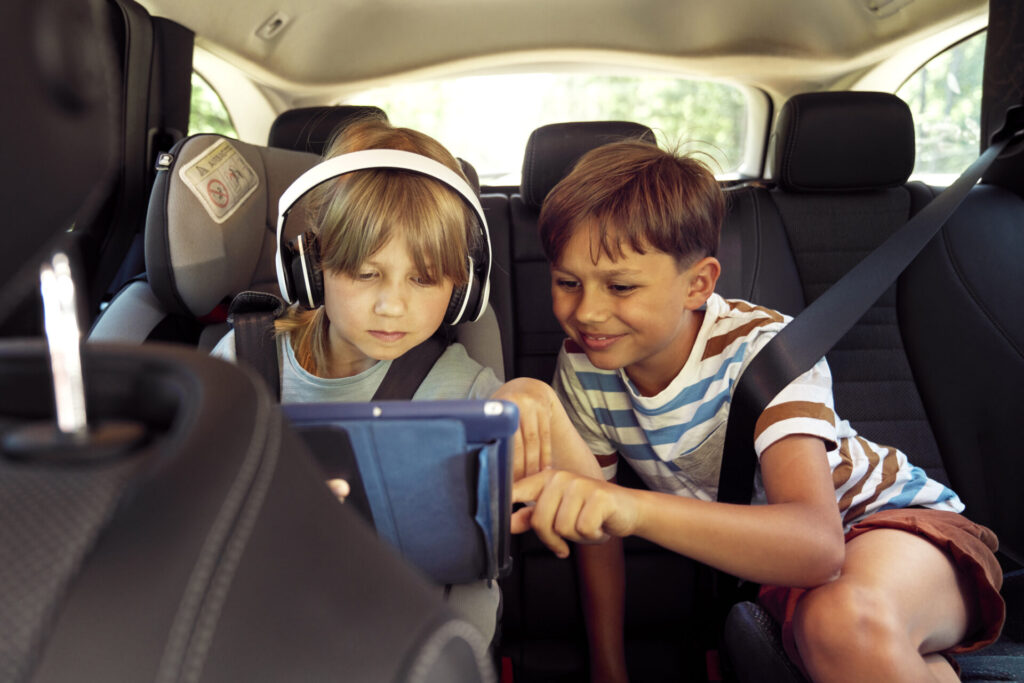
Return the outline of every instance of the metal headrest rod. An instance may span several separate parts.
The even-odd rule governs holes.
[[[77,313],[77,293],[70,262],[66,254],[58,252],[40,266],[40,286],[44,311],[44,327],[53,382],[56,421],[37,421],[26,424],[7,433],[3,441],[3,450],[7,456],[29,460],[91,461],[129,454],[146,439],[146,430],[141,423],[125,420],[109,420],[90,425],[87,418],[85,388],[81,349],[82,336]]]
[[[40,283],[44,312],[44,326],[53,378],[57,429],[57,437],[79,445],[88,440],[88,426],[86,414],[86,405],[80,348],[81,336],[76,307],[76,292],[69,260],[64,253],[56,253],[49,262],[44,262],[40,269]]]

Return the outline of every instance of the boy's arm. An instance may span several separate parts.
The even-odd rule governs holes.
[[[580,579],[581,598],[588,638],[591,682],[616,682],[628,680],[625,660],[623,627],[624,621],[624,605],[625,575],[623,545],[620,538],[612,537],[602,544],[577,546],[577,569]]]
[[[515,483],[513,501],[537,503],[514,513],[513,531],[533,528],[539,538],[561,558],[569,554],[565,539],[580,542],[598,542],[607,535],[620,537],[635,534],[694,559],[740,577],[760,583],[796,586],[817,586],[837,576],[844,559],[843,533],[824,444],[816,437],[789,436],[766,449],[761,458],[762,475],[768,497],[768,505],[734,505],[703,501],[648,491],[633,490],[555,470],[544,471]]]

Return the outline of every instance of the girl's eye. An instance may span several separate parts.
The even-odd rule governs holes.
[[[377,274],[376,271],[361,271],[357,273],[356,278],[357,280],[366,281],[372,280]]]
[[[438,280],[430,275],[414,275],[411,279],[414,283],[420,286],[425,287],[430,287],[436,285],[438,282]]]

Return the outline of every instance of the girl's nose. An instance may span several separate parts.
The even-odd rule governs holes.
[[[374,307],[374,313],[381,316],[392,317],[403,315],[406,311],[406,306],[404,297],[398,286],[384,286],[379,290]]]

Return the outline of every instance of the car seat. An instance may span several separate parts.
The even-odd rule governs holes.
[[[310,153],[255,145],[212,134],[199,134],[184,139],[158,161],[160,171],[151,196],[145,232],[146,273],[121,290],[97,319],[88,336],[89,341],[177,341],[209,350],[228,329],[226,304],[240,291],[253,290],[278,294],[275,265],[277,205],[280,195],[295,178],[321,159]],[[488,310],[479,322],[456,326],[456,340],[464,344],[472,357],[493,369],[500,379],[504,377],[500,335],[493,312]],[[206,185],[186,179],[183,173],[215,149],[237,161],[238,188],[209,189]]]

